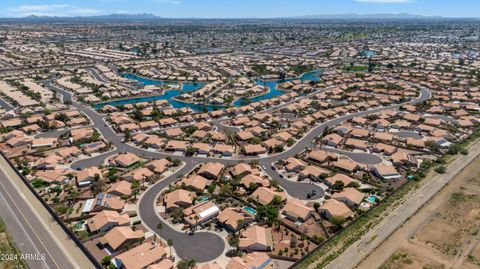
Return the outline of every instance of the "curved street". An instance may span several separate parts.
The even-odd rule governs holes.
[[[316,195],[309,199],[317,199],[322,197],[324,193],[319,186],[307,183],[289,181],[281,177],[271,168],[271,164],[280,160],[284,160],[301,152],[306,148],[329,127],[334,126],[358,116],[362,116],[388,109],[394,109],[408,103],[414,104],[422,102],[431,98],[431,94],[425,87],[420,87],[420,95],[415,99],[404,103],[362,111],[342,116],[325,122],[314,127],[290,148],[281,153],[265,157],[249,157],[234,159],[227,159],[203,157],[193,157],[179,156],[166,153],[148,151],[123,143],[121,135],[116,134],[110,125],[106,123],[101,115],[89,106],[73,101],[70,93],[53,85],[48,81],[44,81],[45,87],[61,94],[64,101],[71,101],[74,107],[88,116],[98,130],[116,149],[101,155],[86,159],[80,160],[72,164],[72,168],[80,169],[103,164],[108,157],[120,152],[130,152],[143,158],[150,159],[164,158],[169,156],[179,159],[184,162],[185,166],[175,173],[152,186],[144,192],[138,203],[139,215],[146,226],[164,239],[172,239],[177,255],[182,258],[194,259],[199,262],[205,262],[213,259],[221,255],[225,248],[225,244],[222,238],[217,234],[204,232],[198,232],[193,235],[189,235],[176,231],[167,224],[157,214],[155,201],[161,190],[177,180],[177,175],[189,173],[198,164],[210,161],[230,165],[253,160],[258,160],[265,168],[265,172],[273,179],[277,180],[280,186],[291,196],[304,200],[311,191],[316,189]],[[358,162],[364,162],[365,155],[355,155]],[[164,223],[163,228],[160,232],[156,227],[159,222]]]

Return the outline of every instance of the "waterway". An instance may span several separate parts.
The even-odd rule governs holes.
[[[174,97],[188,92],[197,90],[204,86],[204,83],[196,82],[190,83],[181,83],[181,88],[178,90],[174,89],[165,91],[163,95],[157,95],[141,97],[137,97],[98,103],[94,105],[94,109],[101,109],[103,106],[108,105],[117,106],[142,102],[152,102],[158,100],[167,100],[173,108],[181,108],[188,107],[197,112],[204,111],[211,111],[224,108],[224,106],[217,106],[201,104],[195,104],[176,101]],[[263,100],[272,98],[286,93],[287,91],[278,90],[276,85],[295,79],[275,80],[270,80],[266,81],[258,79],[254,81],[259,85],[265,86],[270,89],[267,93],[248,99],[251,102],[257,102]],[[141,86],[152,85],[179,85],[180,83],[176,82],[158,80],[146,78],[125,72],[121,77],[137,81]],[[304,74],[297,79],[304,81],[309,80],[314,81],[318,81],[320,72],[318,69]],[[244,105],[247,99],[245,98],[239,98],[231,104],[236,107]]]

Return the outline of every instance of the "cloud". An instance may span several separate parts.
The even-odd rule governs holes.
[[[42,16],[58,16],[62,17],[81,16],[85,16],[102,14],[103,12],[102,10],[87,8],[83,8],[67,4],[53,4],[49,5],[22,5],[7,9],[8,14],[15,17],[22,17],[31,15]]]
[[[385,4],[396,3],[409,3],[413,1],[414,0],[355,0],[356,2],[369,3],[381,3]]]

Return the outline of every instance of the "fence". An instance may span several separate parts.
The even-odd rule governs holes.
[[[34,195],[40,202],[68,236],[87,257],[92,263],[95,267],[100,269],[103,268],[95,258],[86,248],[83,244],[67,226],[63,222],[53,210],[45,201],[35,190],[31,185],[27,179],[21,174],[11,162],[4,154],[3,152],[0,152],[1,155],[20,178],[23,182]]]

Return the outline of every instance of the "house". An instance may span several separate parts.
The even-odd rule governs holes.
[[[308,178],[311,180],[318,181],[322,178],[323,175],[327,175],[331,172],[327,170],[316,166],[311,165],[307,165],[299,174],[299,179],[303,179],[301,180]]]
[[[343,139],[340,135],[333,133],[331,134],[329,134],[322,138],[321,141],[322,143],[332,147],[336,147],[340,144]]]
[[[203,164],[198,171],[198,174],[203,176],[206,178],[214,180],[219,178],[223,169],[224,169],[224,165],[220,163],[216,162],[208,162],[210,163]]]
[[[74,129],[70,130],[70,135],[72,139],[74,142],[83,139],[92,137],[94,130],[93,128],[77,128],[79,129]]]
[[[175,208],[179,207],[186,208],[192,205],[195,197],[195,194],[191,192],[182,189],[178,189],[176,190],[166,194],[164,197],[164,204],[166,208],[167,212]]]
[[[363,150],[365,151],[368,147],[368,142],[366,141],[353,138],[350,138],[346,140],[345,145],[346,147],[350,148]]]
[[[87,226],[89,231],[93,233],[99,232],[100,233],[108,231],[117,226],[130,226],[130,217],[126,214],[120,214],[116,211],[104,210],[94,216],[86,221]]]
[[[234,147],[230,145],[227,145],[222,143],[218,143],[213,147],[212,151],[217,154],[220,154],[224,156],[232,156],[234,153]]]
[[[218,264],[218,263],[214,261],[214,262],[205,263],[200,265],[198,265],[193,269],[222,269]],[[150,269],[149,267],[148,269]]]
[[[161,245],[149,242],[146,242],[129,250],[122,253],[118,255],[113,258],[112,262],[117,268],[132,269],[143,269],[149,266],[159,262],[165,259],[167,255],[165,249]]]
[[[207,201],[200,203],[187,208],[184,211],[184,220],[187,224],[191,226],[202,225],[214,219],[220,212],[220,208],[211,201]]]
[[[266,228],[256,225],[254,225],[249,227],[243,232],[239,238],[239,248],[248,252],[259,251],[271,251],[273,245],[272,240],[272,233],[270,228]]]
[[[286,200],[286,194],[283,192],[278,192],[270,188],[260,187],[259,186],[250,196],[251,198],[259,203],[263,205],[267,205],[271,203],[274,199],[276,196],[280,197],[281,202],[282,201]]]
[[[355,207],[359,205],[363,200],[365,196],[365,194],[352,187],[348,187],[348,188],[343,189],[343,191],[336,193],[333,194],[332,198],[336,200],[344,203],[350,207]]]
[[[253,156],[261,154],[264,154],[268,151],[261,145],[257,145],[247,144],[243,146],[243,151],[245,155],[249,156]]]
[[[168,151],[174,151],[185,152],[188,147],[188,142],[185,141],[171,140],[169,141],[168,141],[165,147],[165,150]]]
[[[146,164],[145,167],[149,169],[156,174],[161,174],[167,171],[170,164],[170,163],[167,159],[163,158],[164,159],[154,160]]]
[[[252,167],[248,164],[244,163],[240,163],[236,165],[235,165],[231,171],[232,176],[241,178],[247,175],[252,173]]]
[[[193,143],[192,146],[192,148],[196,150],[198,154],[206,155],[209,154],[210,150],[210,145],[207,143]]]
[[[397,148],[394,146],[382,143],[377,143],[373,145],[372,149],[374,152],[381,153],[383,152],[385,155],[389,156],[393,154],[397,151]]]
[[[118,197],[114,195],[110,194],[101,193],[96,194],[98,195],[94,199],[90,199],[86,201],[83,211],[86,212],[99,212],[105,210],[113,210],[118,212],[122,211],[125,205],[125,202]]]
[[[159,262],[160,263],[153,264],[145,268],[148,269],[174,269],[175,266],[171,259],[164,259]],[[214,268],[212,269],[216,269],[218,268]],[[218,269],[220,269],[219,267]]]
[[[286,171],[289,172],[295,172],[297,173],[302,170],[305,169],[305,163],[302,161],[293,157],[291,157],[286,160],[287,165],[285,167]]]
[[[120,177],[123,179],[129,181],[140,181],[140,182],[144,181],[148,181],[153,177],[154,173],[150,170],[144,167],[140,167],[128,172]]]
[[[329,152],[324,150],[314,150],[307,154],[307,160],[312,161],[319,164],[331,161],[336,159],[337,158],[335,154]]]
[[[141,229],[133,231],[132,228],[125,226],[118,226],[120,227],[115,227],[104,235],[102,238],[101,236],[99,240],[105,247],[110,247],[113,251],[117,251],[121,249],[135,244],[142,241],[144,238],[144,233]]]
[[[314,211],[314,209],[305,205],[301,200],[293,198],[289,199],[288,199],[285,205],[282,209],[282,213],[288,218],[294,221],[300,221],[304,222],[308,219],[310,218]]]
[[[375,165],[372,172],[377,176],[385,180],[394,180],[399,179],[402,177],[401,176],[395,168],[394,166],[383,164],[378,164],[380,165]]]
[[[272,264],[272,258],[263,252],[253,252],[245,255],[241,257],[234,257],[230,259],[226,266],[226,269],[263,269],[270,268]]]
[[[124,153],[122,153],[117,155],[112,161],[113,161],[115,165],[125,168],[132,166],[140,161],[140,158],[135,155],[135,154],[128,152]]]
[[[344,186],[347,186],[351,184],[351,183],[355,181],[350,177],[346,175],[340,173],[336,173],[336,174],[330,177],[328,177],[325,179],[325,183],[330,187],[331,187],[338,181],[343,182]]]
[[[228,207],[221,211],[217,217],[217,221],[227,230],[231,232],[235,232],[252,222],[253,222],[255,218],[246,212],[239,208],[233,207]]]
[[[37,169],[50,170],[56,169],[58,165],[62,163],[63,160],[62,157],[54,155],[49,155],[49,156],[37,160],[34,164],[34,165]]]
[[[359,169],[360,169],[360,167],[357,163],[346,158],[339,158],[339,159],[333,162],[332,165],[337,168],[349,173],[352,173]]]
[[[343,203],[338,201],[334,199],[330,199],[325,201],[323,205],[319,208],[319,212],[328,219],[329,219],[333,217],[342,217],[346,219],[351,218],[354,216],[354,212],[350,210],[350,208]]]
[[[391,161],[394,166],[399,167],[403,166],[406,167],[410,168],[414,168],[418,167],[418,160],[413,156],[409,154],[406,151],[402,150],[391,155]]]
[[[81,170],[77,172],[76,176],[76,180],[77,186],[81,187],[85,187],[90,185],[95,179],[96,176],[100,181],[102,178],[102,174],[100,170],[97,167],[93,166],[95,167],[86,168]]]
[[[240,182],[244,187],[248,188],[253,184],[257,185],[255,186],[269,187],[270,185],[270,181],[257,175],[254,175],[250,174],[241,178]]]
[[[56,138],[36,138],[32,140],[31,148],[48,148],[53,147],[56,143],[58,139]]]
[[[108,190],[107,189],[107,193],[112,194],[118,196],[130,196],[132,191],[131,188],[131,183],[125,180],[121,180],[112,184]]]
[[[177,183],[179,185],[184,185],[188,188],[190,188],[196,191],[202,191],[209,185],[210,185],[212,181],[205,178],[199,175],[191,175],[190,177],[184,178]]]
[[[67,183],[68,179],[64,170],[58,169],[53,170],[38,171],[35,173],[35,177],[41,180],[50,184],[56,184],[58,185]]]

